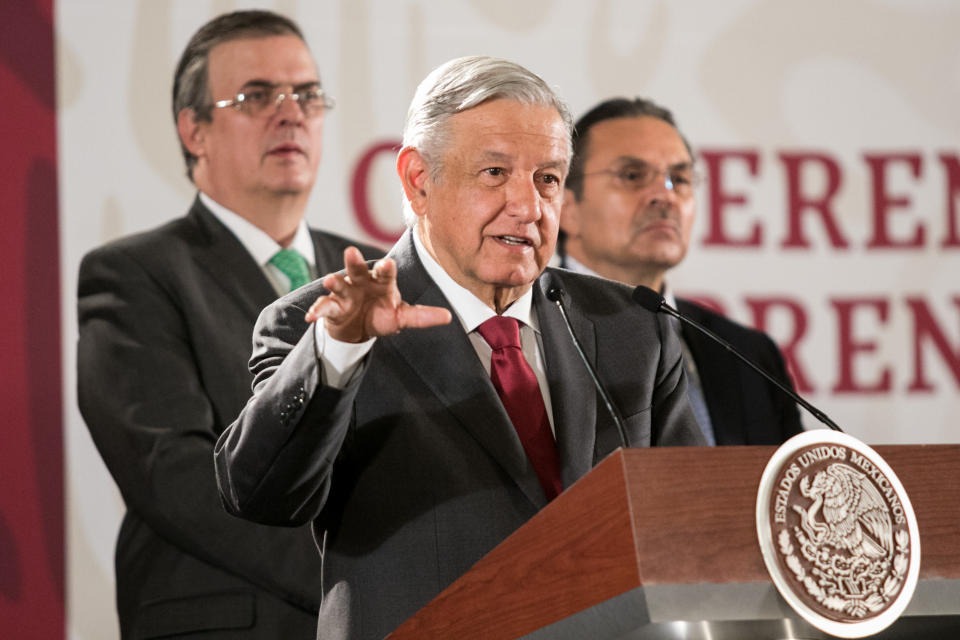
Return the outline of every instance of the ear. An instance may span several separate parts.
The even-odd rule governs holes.
[[[421,218],[426,212],[427,188],[429,180],[429,168],[422,154],[414,147],[406,146],[401,149],[398,155],[396,168],[406,197],[414,213]]]
[[[180,111],[177,118],[177,128],[180,139],[182,143],[194,156],[201,157],[204,155],[205,132],[204,122],[199,121],[194,110],[187,108]]]
[[[560,229],[570,237],[575,237],[579,236],[581,215],[580,206],[575,195],[572,190],[566,189],[564,195],[559,224]]]

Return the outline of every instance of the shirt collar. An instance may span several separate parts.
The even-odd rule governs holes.
[[[221,223],[231,231],[249,252],[258,265],[265,266],[277,251],[283,248],[264,231],[246,219],[223,206],[201,191],[199,195],[201,201]],[[311,236],[305,220],[301,219],[289,248],[297,250],[307,261],[311,268],[315,268],[316,264],[315,250]]]
[[[494,311],[471,292],[456,282],[432,256],[422,243],[418,230],[415,226],[411,231],[417,254],[426,271],[447,299],[465,331],[469,334],[485,321],[497,315]],[[532,309],[533,292],[532,287],[507,308],[502,315],[506,317],[511,317],[532,328],[539,333],[539,327]]]
[[[588,275],[598,276],[598,274],[569,255],[564,255],[565,268],[572,271]],[[676,298],[666,282],[664,280],[662,289],[659,293],[663,296],[665,302],[672,307],[676,309]]]
[[[665,302],[670,306],[676,309],[676,299],[672,291],[669,287],[665,280],[660,293],[663,297]]]
[[[599,276],[600,275],[568,254],[565,254],[563,258],[564,268],[579,273],[595,276]]]

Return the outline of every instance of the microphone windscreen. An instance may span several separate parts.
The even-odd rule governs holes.
[[[649,288],[641,285],[635,288],[632,295],[634,301],[644,308],[654,313],[659,312],[664,302],[663,298],[660,294]]]
[[[556,286],[551,286],[547,291],[546,295],[549,300],[555,303],[562,300],[563,295],[563,291],[560,287]]]

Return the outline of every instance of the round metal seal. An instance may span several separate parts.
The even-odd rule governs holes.
[[[920,542],[916,519],[909,498],[891,468],[874,450],[848,434],[818,428],[792,437],[773,454],[765,469],[760,482],[756,514],[759,542],[766,567],[779,593],[802,618],[823,632],[845,638],[857,638],[875,634],[889,626],[903,613],[915,590],[920,569]]]

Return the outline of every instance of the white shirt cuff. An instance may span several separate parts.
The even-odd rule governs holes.
[[[322,366],[324,385],[343,390],[360,369],[364,358],[374,344],[376,338],[371,338],[361,343],[353,343],[343,342],[332,338],[326,330],[324,321],[314,323],[315,344],[317,357]]]

